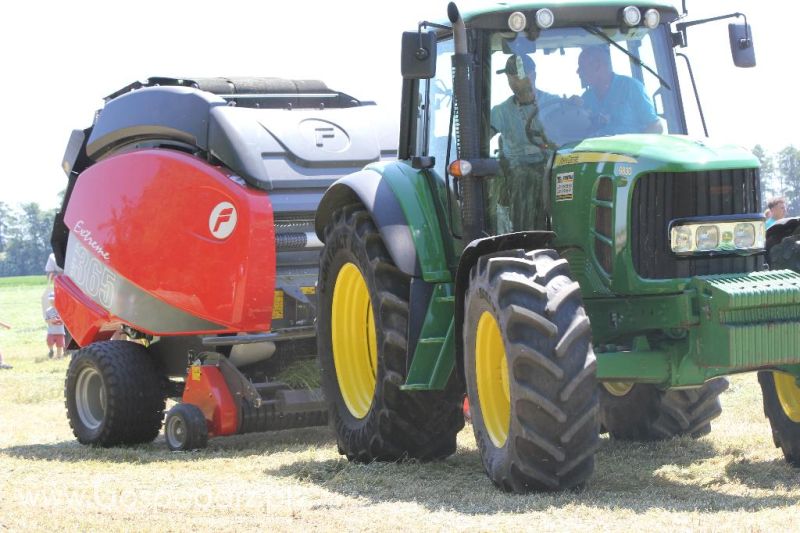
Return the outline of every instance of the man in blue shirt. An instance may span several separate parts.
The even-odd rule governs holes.
[[[497,70],[496,74],[504,74],[512,95],[491,109],[491,135],[500,134],[499,151],[501,175],[492,180],[489,186],[489,217],[495,219],[494,229],[497,233],[544,228],[545,224],[543,206],[544,180],[543,169],[552,148],[546,137],[539,113],[541,107],[561,98],[536,88],[536,66],[532,58],[525,54],[513,54],[508,57],[504,69]],[[492,80],[499,88],[502,80]]]
[[[629,133],[662,133],[663,128],[652,102],[646,93],[643,84],[639,81],[627,76],[618,75],[613,72],[609,46],[599,45],[585,48],[580,54],[577,72],[580,78],[582,87],[586,89],[581,98],[584,106],[593,113],[593,118],[596,128],[591,135],[602,136]]]
[[[769,200],[768,203],[769,217],[766,221],[766,228],[771,227],[776,221],[786,217],[786,199],[783,197],[777,197]]]

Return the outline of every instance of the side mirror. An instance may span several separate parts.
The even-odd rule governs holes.
[[[404,32],[402,36],[401,67],[402,77],[405,79],[429,79],[435,77],[437,51],[436,48],[436,36],[434,32]]]
[[[731,52],[735,66],[745,68],[754,67],[756,63],[751,27],[745,23],[740,24],[728,24]]]

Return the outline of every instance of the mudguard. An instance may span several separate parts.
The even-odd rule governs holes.
[[[448,264],[448,255],[453,255],[448,243],[444,242],[443,235],[450,232],[439,216],[438,200],[434,198],[429,181],[424,172],[411,168],[406,162],[394,162],[369,164],[364,170],[340,178],[328,190],[320,203],[315,220],[315,229],[319,238],[324,241],[324,229],[336,209],[349,203],[361,202],[370,213],[394,262],[404,273],[433,283],[450,281],[452,277]]]
[[[80,346],[92,342],[123,323],[150,335],[174,335],[269,330],[275,285],[275,241],[272,208],[268,194],[244,186],[226,170],[184,153],[171,150],[148,149],[111,156],[85,170],[75,185],[63,220],[69,229],[64,278],[56,284],[56,303],[68,328]]]

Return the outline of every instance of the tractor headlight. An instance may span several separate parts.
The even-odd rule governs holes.
[[[510,30],[518,33],[523,31],[527,25],[527,20],[526,16],[521,12],[517,11],[512,13],[509,17],[508,21],[508,25]]]
[[[554,14],[550,9],[546,8],[541,8],[536,13],[536,22],[540,29],[548,29],[553,25],[554,21]]]
[[[660,14],[658,10],[654,9],[649,9],[644,13],[644,18],[645,26],[652,29],[658,26],[660,22]]]
[[[696,246],[698,251],[709,251],[719,247],[719,228],[714,225],[704,225],[698,227],[695,234],[696,236]]]
[[[622,18],[625,24],[632,27],[638,25],[641,21],[641,13],[639,9],[635,6],[628,6],[623,9],[622,14]]]
[[[766,230],[764,218],[757,215],[742,215],[733,217],[707,217],[699,219],[684,219],[673,221],[670,226],[670,241],[671,249],[676,255],[683,256],[710,255],[732,253],[744,255],[750,255],[764,251]]]

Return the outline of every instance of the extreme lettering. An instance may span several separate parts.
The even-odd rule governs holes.
[[[74,232],[97,254],[107,261],[110,259],[110,254],[102,248],[102,246],[99,242],[92,238],[92,232],[89,230],[83,227],[84,221],[79,219],[75,225]]]

